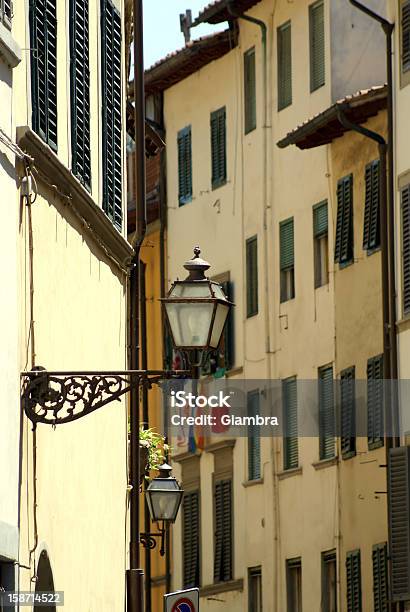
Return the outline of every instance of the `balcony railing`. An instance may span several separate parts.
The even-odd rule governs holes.
[[[0,22],[8,28],[11,29],[12,18],[13,14],[13,5],[12,0],[0,0]]]

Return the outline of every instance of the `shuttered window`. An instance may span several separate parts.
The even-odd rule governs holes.
[[[256,425],[250,424],[248,427],[247,435],[248,447],[248,480],[257,480],[261,478],[261,446],[260,427]],[[258,390],[247,393],[247,409],[249,417],[254,417],[259,414],[260,399],[259,390]]]
[[[233,367],[235,359],[234,313],[232,308],[229,313],[218,349],[214,351],[209,351],[205,359],[204,364],[201,368],[201,375],[212,375],[216,378],[221,378]],[[219,282],[226,297],[232,302],[234,302],[233,283],[228,280],[222,281],[218,279],[213,279]],[[229,276],[229,274],[223,276]]]
[[[310,41],[310,87],[311,93],[325,84],[325,42],[324,19],[324,7],[323,0],[321,0],[309,7],[309,19]]]
[[[374,612],[388,612],[388,579],[387,556],[387,547],[386,543],[373,546],[372,553],[373,577],[373,588]]]
[[[278,109],[279,111],[287,107],[292,104],[292,63],[291,40],[291,22],[289,21],[277,29],[277,68],[278,90]]]
[[[410,71],[410,0],[402,0],[401,9],[401,52],[402,68],[402,72]]]
[[[70,80],[71,102],[71,131],[72,165],[73,174],[90,190],[91,183],[90,122],[90,95],[89,91],[90,85],[89,56],[89,24],[88,3],[81,0],[70,0]]]
[[[313,227],[314,249],[314,266],[315,288],[320,287],[328,283],[328,205],[327,200],[318,204],[313,207]]]
[[[402,283],[403,287],[403,313],[407,315],[410,311],[410,184],[401,190],[402,222],[402,269],[403,279]]]
[[[244,110],[245,118],[245,135],[256,128],[256,84],[255,61],[255,48],[253,47],[244,54],[244,102],[245,106]]]
[[[262,612],[263,608],[262,583],[262,570],[261,566],[256,568],[252,568],[248,570],[248,612]]]
[[[199,502],[200,498],[199,491],[185,492],[183,503],[183,507],[182,511],[183,519],[183,588],[200,587],[200,506]]]
[[[12,0],[0,0],[0,22],[10,29],[11,27],[13,9],[12,4]]]
[[[280,275],[281,289],[280,293],[281,301],[282,303],[295,297],[294,263],[294,218],[290,218],[280,223],[279,227],[280,241]]]
[[[341,391],[341,449],[343,459],[347,459],[355,455],[356,451],[356,411],[355,388],[355,367],[350,367],[341,372],[340,393]]]
[[[286,572],[287,594],[287,612],[302,612],[303,607],[302,604],[302,562],[300,558],[288,559],[286,562]]]
[[[214,497],[215,511],[215,545],[214,568],[214,582],[221,582],[232,580],[232,481],[229,479],[219,481],[215,483]]]
[[[57,149],[57,33],[56,0],[30,0],[29,8],[30,36],[31,80],[32,115],[32,128],[55,152]]]
[[[334,457],[335,453],[335,417],[334,400],[333,377],[333,370],[332,366],[326,366],[319,369],[318,391],[319,399],[319,456],[320,460],[328,459]]]
[[[393,601],[403,601],[410,600],[410,524],[409,520],[410,512],[410,446],[397,447],[390,450],[388,475],[389,511],[389,552],[391,560],[391,593]]]
[[[191,132],[191,126],[189,126],[179,131],[177,140],[178,150],[178,171],[179,193],[179,204],[180,206],[192,200],[192,155]]]
[[[120,15],[110,0],[101,0],[101,27],[102,49],[102,122],[103,164],[102,170],[103,182],[103,210],[119,230],[122,226],[122,133],[121,58],[122,43],[121,38],[121,19]]]
[[[357,550],[347,553],[346,560],[346,571],[347,593],[347,612],[362,612],[361,576],[361,565],[360,550]]]
[[[210,121],[211,127],[211,147],[212,169],[212,188],[214,189],[226,183],[227,174],[226,165],[226,108],[224,107],[216,111],[212,112]]]
[[[321,554],[322,562],[322,605],[321,612],[337,612],[337,575],[336,552],[335,550],[326,552]]]
[[[298,425],[297,402],[297,379],[293,377],[282,381],[283,426],[284,466],[284,470],[295,468],[299,466],[298,445]]]
[[[246,243],[246,275],[247,315],[248,318],[257,314],[258,312],[258,268],[257,245],[257,237],[255,236],[248,239]]]
[[[380,244],[380,161],[376,160],[366,165],[365,174],[365,185],[366,189],[365,196],[364,223],[363,244],[363,248],[368,251],[374,249],[379,248]]]
[[[337,187],[337,219],[335,243],[335,262],[342,264],[350,263],[353,259],[353,177],[350,175],[339,180]]]
[[[369,449],[377,448],[383,445],[384,416],[383,403],[383,356],[379,355],[368,360],[367,365],[367,413],[368,443]]]

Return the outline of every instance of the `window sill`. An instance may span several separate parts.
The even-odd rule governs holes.
[[[370,451],[378,449],[384,447],[384,440],[379,440],[381,441],[372,442],[368,443],[368,450]]]
[[[244,585],[243,579],[239,579],[237,580],[232,580],[225,582],[216,583],[209,585],[200,588],[200,597],[207,597],[221,593],[235,591],[243,591]]]
[[[0,22],[0,56],[4,58],[8,65],[12,68],[14,68],[21,62],[22,56],[21,50],[19,46],[15,41],[10,31]]]
[[[338,458],[339,457],[335,456],[327,459],[322,459],[316,462],[313,462],[312,465],[313,466],[315,470],[319,470],[336,465],[337,465],[338,461]]]
[[[243,482],[242,481],[242,486],[245,488],[251,487],[256,485],[260,485],[264,483],[264,479],[262,478],[257,478],[259,479],[247,480]]]
[[[409,329],[410,329],[410,313],[403,314],[403,318],[396,322],[396,326],[399,333],[403,332]]]
[[[279,480],[284,480],[293,476],[300,475],[302,475],[303,471],[303,466],[299,466],[295,468],[286,469],[282,471],[277,474]]]

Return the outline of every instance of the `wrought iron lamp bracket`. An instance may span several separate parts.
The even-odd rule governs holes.
[[[161,556],[164,556],[165,552],[165,537],[166,529],[164,521],[158,533],[140,533],[140,541],[144,548],[153,549],[157,546],[156,538],[160,539],[161,544],[160,551],[159,550]]]

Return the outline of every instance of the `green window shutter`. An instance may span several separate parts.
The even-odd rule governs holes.
[[[72,165],[73,174],[89,189],[91,188],[91,162],[90,139],[90,96],[89,92],[90,86],[89,55],[89,18],[88,3],[81,0],[70,0],[70,80],[71,102],[71,131]]]
[[[383,445],[384,414],[383,403],[383,355],[379,355],[368,360],[367,365],[367,413],[368,443],[369,449],[377,448]]]
[[[351,367],[341,371],[341,382],[340,386],[341,394],[341,445],[342,455],[345,459],[353,456],[356,452],[356,412],[355,389],[355,368]]]
[[[257,245],[257,237],[255,236],[247,240],[246,245],[246,278],[247,308],[247,317],[250,317],[258,313],[258,268]]]
[[[326,200],[314,206],[313,211],[313,219],[314,237],[317,238],[328,234],[328,204]]]
[[[299,466],[298,445],[298,425],[297,402],[297,382],[296,378],[291,378],[282,381],[282,393],[283,415],[284,431],[283,429],[284,459],[284,470],[295,468]]]
[[[402,2],[401,15],[402,41],[402,71],[407,72],[410,68],[410,0],[406,0]]]
[[[13,11],[12,0],[0,0],[0,22],[3,22],[7,27],[11,28],[11,23],[13,15]]]
[[[321,0],[309,7],[310,44],[310,89],[311,93],[325,84],[325,41],[324,18],[324,7],[323,0]]]
[[[292,217],[280,223],[280,270],[286,270],[294,268],[294,221]]]
[[[372,553],[373,577],[373,588],[374,608],[374,612],[388,612],[388,580],[387,557],[387,545],[384,543],[373,546]]]
[[[177,141],[178,145],[178,167],[179,189],[179,204],[182,205],[192,200],[192,152],[191,131],[191,127],[189,126],[179,132]]]
[[[187,492],[184,495],[182,512],[183,518],[183,580],[184,588],[199,587],[200,583],[200,520],[199,491]]]
[[[261,441],[260,436],[260,427],[252,425],[248,425],[248,480],[255,480],[261,478],[261,462],[260,445]],[[259,414],[260,398],[259,391],[255,391],[248,393],[247,400],[248,416],[253,417]]]
[[[226,108],[224,107],[211,113],[211,148],[212,170],[212,188],[214,189],[226,183],[227,174],[226,167]]]
[[[291,40],[291,22],[289,21],[277,29],[277,60],[278,98],[278,109],[279,111],[289,106],[292,102],[292,63]]]
[[[319,456],[320,460],[332,458],[335,454],[335,415],[334,400],[333,377],[333,370],[332,366],[327,366],[319,369]]]
[[[347,596],[347,612],[362,612],[361,574],[361,567],[360,550],[356,550],[348,553],[347,552],[346,561]]]
[[[121,17],[111,0],[101,0],[101,28],[102,50],[102,118],[103,160],[102,170],[103,182],[103,210],[119,230],[122,226],[122,98],[121,69],[122,46],[121,29]]]
[[[256,128],[256,85],[255,62],[255,48],[253,47],[244,54],[244,82],[245,126],[245,135]]]
[[[32,93],[32,123],[33,129],[55,152],[57,149],[57,33],[56,0],[30,0],[29,10],[30,36],[31,85]]]
[[[364,226],[363,241],[363,248],[367,250],[378,248],[380,245],[380,161],[376,160],[366,165],[365,176],[365,185],[366,189],[365,196]]]
[[[335,244],[335,262],[342,264],[350,263],[353,259],[353,177],[350,175],[339,180],[337,187],[337,200],[338,204],[337,211],[337,218]]]
[[[410,313],[410,184],[401,191],[402,223],[402,248],[403,292],[403,308],[404,314]]]
[[[403,601],[410,600],[410,524],[409,520],[410,510],[409,494],[410,490],[410,446],[397,447],[390,450],[388,474],[389,509],[389,552],[391,560],[391,600],[396,601]]]
[[[232,484],[231,480],[223,480],[215,483],[215,493],[214,497],[215,511],[215,545],[214,568],[214,582],[220,582],[232,580]]]
[[[235,346],[234,342],[235,338],[234,333],[234,309],[232,308],[229,313],[224,332],[224,369],[227,371],[233,368],[235,356]],[[233,291],[233,283],[230,281],[224,281],[221,285],[225,295],[230,301],[234,302]]]

